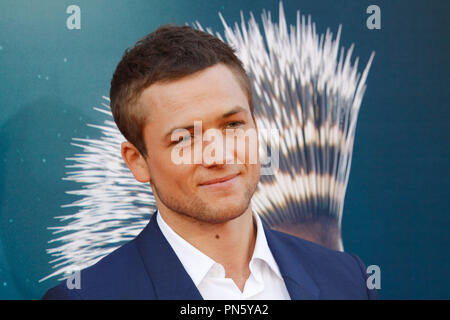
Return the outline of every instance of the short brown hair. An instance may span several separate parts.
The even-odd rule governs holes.
[[[227,65],[234,74],[247,95],[251,113],[253,118],[253,107],[251,83],[241,62],[235,54],[235,50],[221,40],[210,34],[188,26],[162,25],[156,30],[137,42],[133,48],[126,49],[113,75],[110,91],[111,107],[114,119],[119,129],[126,139],[130,142],[146,157],[147,151],[142,136],[142,131],[147,117],[135,106],[143,90],[156,82],[166,82],[179,79],[219,63]]]

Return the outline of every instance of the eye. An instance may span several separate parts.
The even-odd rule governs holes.
[[[171,142],[171,145],[186,144],[190,144],[193,137],[192,135],[184,135],[186,136],[179,137],[178,140],[175,140]]]
[[[226,126],[228,128],[235,128],[245,124],[245,122],[241,121],[230,121],[232,122],[228,122]]]

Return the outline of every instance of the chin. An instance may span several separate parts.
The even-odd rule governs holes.
[[[249,203],[244,203],[241,199],[241,203],[233,202],[228,200],[227,203],[221,204],[215,203],[214,207],[209,208],[201,213],[195,218],[203,222],[214,224],[219,224],[227,222],[237,218],[241,216],[248,209]]]

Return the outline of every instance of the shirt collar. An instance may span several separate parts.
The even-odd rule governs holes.
[[[253,215],[256,221],[257,229],[257,233],[254,250],[253,255],[251,261],[254,261],[255,259],[259,259],[265,262],[277,276],[281,279],[283,279],[277,263],[276,262],[268,245],[261,219],[255,211]]]
[[[186,270],[196,286],[198,286],[205,277],[209,271],[216,263],[215,261],[192,245],[176,233],[163,219],[157,210],[157,222],[160,229]],[[257,230],[254,250],[250,264],[257,259],[264,261],[279,278],[282,279],[281,273],[268,245],[261,219],[257,213],[253,212],[253,216],[256,221]]]

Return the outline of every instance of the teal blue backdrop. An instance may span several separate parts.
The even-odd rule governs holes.
[[[341,44],[348,48],[354,41],[356,54],[365,65],[372,50],[377,51],[367,82],[368,88],[361,107],[357,128],[352,166],[343,215],[343,238],[346,251],[357,253],[367,265],[376,264],[381,268],[381,284],[380,297],[385,299],[406,298],[417,299],[450,298],[449,219],[449,141],[450,113],[449,109],[450,57],[450,9],[448,1],[384,1],[284,0],[287,23],[295,24],[295,11],[311,15],[320,33],[324,33],[327,27],[336,33],[339,23],[343,25]],[[263,9],[270,10],[277,22],[278,1],[156,0],[35,1],[1,0],[0,6],[0,299],[38,299],[57,280],[37,281],[50,273],[49,258],[45,251],[52,236],[47,227],[56,225],[55,216],[72,213],[74,209],[60,207],[76,199],[64,192],[79,187],[62,179],[65,173],[66,158],[81,150],[69,145],[73,137],[98,137],[99,132],[85,125],[102,121],[101,115],[91,109],[102,102],[102,95],[108,96],[112,73],[124,50],[163,23],[185,24],[196,21],[217,31],[224,32],[217,12],[221,11],[228,22],[239,21],[240,9],[247,17],[251,10],[258,19]],[[69,30],[66,26],[66,7],[76,3],[81,9],[81,30]],[[381,9],[381,30],[369,30],[366,26],[366,7],[376,3]]]

